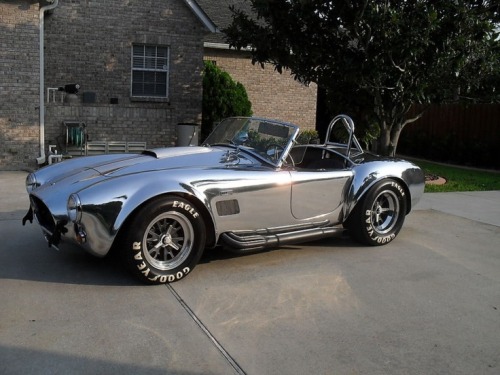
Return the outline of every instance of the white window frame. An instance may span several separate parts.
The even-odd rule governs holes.
[[[169,84],[170,62],[170,47],[164,45],[142,44],[137,43],[132,45],[131,52],[131,78],[130,94],[132,98],[144,98],[165,99],[169,99]],[[134,83],[137,84],[134,80],[134,73],[160,73],[165,74],[165,82],[157,81],[156,77],[148,84],[154,86],[153,91],[156,91],[157,85],[164,84],[165,86],[165,93],[158,94],[152,93],[148,93],[146,89],[143,88],[140,93],[134,93]],[[164,57],[158,55],[158,49],[160,48],[166,50],[166,62],[160,66],[158,64],[158,60],[160,60]],[[140,55],[135,52],[137,47],[142,47],[143,51]],[[151,48],[155,48],[154,55],[147,55],[147,49],[151,53]],[[144,78],[141,82],[144,85],[148,83]]]

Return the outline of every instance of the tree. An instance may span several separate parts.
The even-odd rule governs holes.
[[[226,117],[237,116],[249,116],[252,114],[251,103],[248,98],[246,90],[242,84],[234,81],[228,73],[223,71],[211,62],[205,62],[203,78],[202,120],[201,136],[203,140],[210,134],[214,125]]]
[[[324,89],[332,109],[339,110],[363,121],[372,134],[378,134],[376,151],[385,155],[394,155],[401,132],[406,125],[417,120],[421,114],[414,118],[406,118],[413,103],[427,104],[462,100],[485,101],[499,100],[500,44],[495,26],[500,21],[498,1],[465,0],[445,1],[419,0],[352,0],[251,0],[252,15],[234,7],[232,23],[224,30],[228,43],[239,49],[251,47],[253,63],[274,65],[280,73],[287,69],[301,82],[314,82]]]

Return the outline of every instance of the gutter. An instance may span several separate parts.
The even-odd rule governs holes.
[[[226,43],[205,42],[204,42],[204,46],[205,48],[218,49],[230,50],[230,45]]]
[[[40,131],[39,135],[40,147],[40,156],[36,160],[38,165],[44,164],[46,160],[45,149],[45,107],[44,84],[44,18],[45,12],[53,9],[58,6],[59,0],[51,0],[50,2],[51,4],[46,5],[40,8],[39,13],[39,59],[40,63],[39,72],[40,79],[39,90],[39,123]]]
[[[234,47],[230,46],[230,44],[226,43],[208,42],[204,42],[204,47],[206,48],[213,49],[232,50],[238,50]],[[253,51],[253,47],[247,46],[249,47],[240,48],[239,51],[245,51],[249,52]]]

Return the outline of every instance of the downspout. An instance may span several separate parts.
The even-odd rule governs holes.
[[[44,6],[40,8],[39,13],[39,60],[40,64],[39,71],[40,82],[39,87],[39,122],[40,132],[39,136],[40,142],[40,156],[36,160],[38,165],[44,164],[46,160],[45,149],[45,108],[44,85],[44,15],[46,11],[51,10],[57,7],[59,0],[49,0],[50,4]]]

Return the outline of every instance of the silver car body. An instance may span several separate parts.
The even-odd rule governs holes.
[[[395,179],[405,190],[408,213],[421,197],[424,187],[423,173],[417,166],[404,160],[381,158],[363,151],[354,137],[354,126],[348,116],[339,116],[332,122],[326,144],[298,145],[294,143],[299,129],[293,125],[260,118],[232,118],[236,122],[257,122],[284,127],[287,131],[281,144],[273,146],[266,152],[259,153],[242,145],[211,143],[198,147],[178,147],[150,150],[140,154],[117,154],[76,158],[43,168],[28,177],[27,183],[32,209],[50,244],[57,245],[67,241],[76,243],[92,254],[101,257],[107,254],[120,231],[125,228],[127,222],[141,206],[158,196],[170,195],[184,197],[203,214],[207,230],[207,248],[222,243],[230,247],[254,249],[280,244],[270,240],[274,235],[292,243],[337,234],[357,203],[376,182],[388,178]],[[350,139],[344,144],[328,141],[331,129],[340,124],[346,126]],[[69,216],[68,202],[69,197],[77,202],[77,220]],[[331,165],[305,165],[306,158],[329,163]]]

